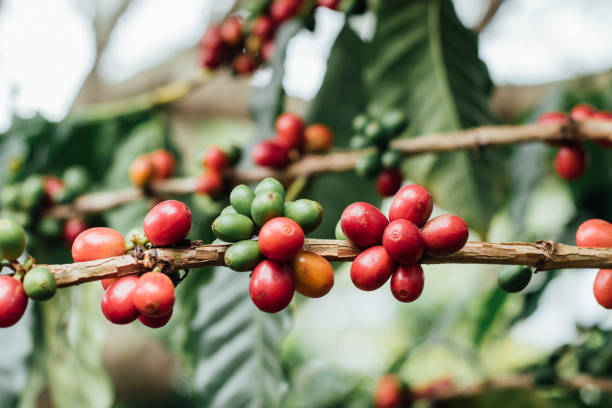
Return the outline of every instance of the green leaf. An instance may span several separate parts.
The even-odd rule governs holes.
[[[502,310],[508,297],[508,293],[501,290],[496,286],[490,292],[480,307],[480,311],[476,322],[473,340],[476,346],[480,346],[485,337],[490,330],[492,328],[496,318]]]

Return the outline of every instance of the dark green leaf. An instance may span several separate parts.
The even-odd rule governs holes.
[[[492,327],[495,320],[500,313],[504,306],[508,296],[508,294],[495,286],[490,292],[480,307],[480,311],[476,322],[474,335],[473,339],[476,346],[480,346],[485,337]]]

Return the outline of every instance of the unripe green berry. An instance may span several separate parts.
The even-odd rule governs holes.
[[[37,266],[28,271],[25,276],[23,282],[24,289],[28,297],[29,297],[35,300],[42,301],[50,299],[55,294],[57,286],[55,277],[51,271],[45,267]]]

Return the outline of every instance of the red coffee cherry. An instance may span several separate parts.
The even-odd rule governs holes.
[[[594,108],[587,104],[579,104],[575,106],[574,106],[570,112],[570,117],[575,120],[579,120],[588,119],[596,112]]]
[[[399,219],[405,219],[420,227],[426,223],[432,213],[433,207],[433,199],[430,192],[420,185],[414,184],[403,186],[395,196],[391,204],[389,212],[389,220],[392,221]]]
[[[286,112],[280,115],[277,119],[275,124],[276,134],[275,141],[282,146],[288,149],[300,148],[303,143],[304,122],[298,115]]]
[[[144,220],[143,226],[145,235],[152,244],[156,246],[165,246],[174,244],[181,241],[186,238],[190,231],[192,223],[191,213],[188,207],[184,203],[174,200],[167,200],[158,204],[149,211]]]
[[[261,15],[254,20],[252,28],[252,34],[262,39],[268,39],[274,34],[275,26],[273,19],[270,17],[265,15]]]
[[[275,44],[274,40],[268,40],[262,45],[261,54],[262,57],[264,61],[268,62],[272,60],[273,56],[274,56]]]
[[[391,276],[394,269],[394,265],[393,261],[382,246],[375,246],[365,250],[356,257],[351,266],[350,273],[353,284],[358,288],[365,291],[370,291],[375,290],[382,286]]]
[[[149,155],[140,155],[134,159],[130,166],[129,171],[129,176],[131,181],[134,186],[139,187],[144,187],[152,180],[155,175],[155,168],[153,163]]]
[[[585,172],[587,168],[587,161],[586,152],[581,145],[575,145],[571,146],[563,146],[559,148],[555,157],[555,170],[561,178],[568,180],[575,180],[581,177]]]
[[[108,279],[103,279],[101,280],[101,284],[104,290],[108,289],[112,284],[116,282],[119,278],[106,278]]]
[[[55,197],[59,194],[64,190],[64,183],[62,179],[56,177],[50,176],[44,176],[43,181],[44,198],[43,199],[44,206],[49,206],[53,205],[55,201]]]
[[[540,115],[537,121],[538,124],[564,124],[568,122],[568,116],[566,113],[554,111],[546,112]]]
[[[229,159],[225,151],[223,151],[220,147],[216,146],[209,146],[205,151],[203,161],[203,166],[208,169],[212,170],[221,171],[227,167],[229,163]]]
[[[578,247],[595,247],[612,248],[612,224],[600,219],[591,219],[581,224],[577,230],[576,235],[576,242]]]
[[[257,63],[255,59],[250,55],[246,54],[242,54],[235,57],[232,63],[232,66],[235,73],[239,75],[250,75],[255,71],[257,67]]]
[[[392,196],[397,193],[397,192],[401,186],[403,179],[403,175],[398,169],[392,168],[384,170],[378,175],[376,183],[376,189],[379,195],[383,197],[388,197]]]
[[[434,218],[425,224],[421,231],[421,236],[427,253],[440,255],[453,253],[461,249],[467,241],[469,234],[468,227],[464,220],[457,216],[449,214],[445,214]]]
[[[0,328],[7,328],[17,323],[21,318],[25,312],[28,302],[28,298],[21,282],[7,275],[0,276]]]
[[[231,16],[221,23],[220,32],[222,38],[225,43],[231,46],[237,45],[241,42],[243,38],[242,25],[242,20],[237,16]]]
[[[106,258],[123,255],[126,251],[126,244],[125,239],[122,234],[117,231],[110,228],[102,227],[96,227],[85,230],[77,236],[72,245],[72,255],[74,262],[81,262]]]
[[[172,310],[175,300],[175,289],[172,280],[165,274],[158,272],[147,272],[139,278],[133,294],[133,303],[140,313],[149,317],[162,317],[168,315]]]
[[[341,217],[341,227],[343,232],[348,239],[358,246],[363,247],[369,247],[381,244],[383,232],[389,222],[385,216],[377,208],[370,204],[365,202],[356,202],[346,207]]]
[[[223,61],[223,54],[221,50],[211,49],[206,48],[202,50],[200,60],[202,67],[212,69],[219,67]]]
[[[373,404],[374,408],[400,408],[404,406],[403,395],[403,387],[401,381],[393,374],[386,374],[378,380],[375,386],[373,398]]]
[[[333,144],[334,136],[333,131],[328,126],[321,124],[314,124],[305,128],[303,133],[304,145],[304,149],[309,152],[323,153],[329,150]]]
[[[596,111],[591,115],[590,119],[603,121],[612,120],[612,112],[608,111]]]
[[[296,14],[299,8],[300,4],[300,0],[274,0],[270,7],[270,14],[277,25],[289,19]]]
[[[411,264],[416,262],[422,257],[424,249],[424,244],[418,228],[410,221],[400,219],[392,222],[384,229],[382,240],[383,246],[389,255],[394,261]]]
[[[276,169],[281,169],[288,163],[288,151],[283,147],[273,141],[263,141],[256,144],[252,152],[252,159],[254,163],[260,166],[269,167]]]
[[[600,269],[597,274],[595,278],[594,283],[593,290],[595,298],[600,305],[607,309],[612,309],[612,269]]]
[[[102,297],[101,308],[104,315],[109,321],[115,324],[128,324],[135,320],[138,316],[139,312],[134,305],[133,300],[133,295],[139,278],[135,276],[125,276],[120,278],[107,289]]]
[[[288,261],[295,257],[302,249],[304,242],[304,233],[301,227],[294,221],[285,217],[276,217],[266,222],[260,230],[258,238],[259,247],[262,254],[267,258],[277,261]]]
[[[291,269],[288,265],[279,263],[269,260],[264,260],[256,266],[250,278],[249,291],[250,296],[256,307],[265,312],[270,313],[275,313],[282,310],[288,306],[293,298],[295,285]]]
[[[176,164],[176,160],[172,153],[164,149],[158,149],[151,153],[149,156],[155,170],[155,179],[161,180],[166,179],[172,176],[174,172]]]
[[[326,7],[333,10],[336,10],[340,2],[340,0],[317,0],[317,5],[322,7]]]
[[[64,226],[62,235],[65,242],[67,246],[72,247],[72,245],[79,234],[88,229],[88,226],[81,219],[77,218],[73,218],[68,220]]]
[[[417,263],[413,264],[402,264],[398,265],[391,278],[390,288],[393,295],[398,301],[406,303],[416,300],[422,293],[424,286],[424,277],[423,270],[420,264]]]
[[[222,36],[220,27],[217,25],[211,25],[207,30],[202,38],[200,43],[203,48],[207,50],[221,51],[224,47],[224,41]]]
[[[208,195],[214,198],[218,196],[223,190],[223,178],[220,172],[213,170],[208,170],[203,174],[199,177],[197,181],[196,192],[200,194]]]
[[[141,314],[138,318],[141,323],[146,326],[152,328],[160,328],[164,326],[168,323],[171,318],[173,313],[173,309],[168,313],[164,316],[158,317],[150,317]]]

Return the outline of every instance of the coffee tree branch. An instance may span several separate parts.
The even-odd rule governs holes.
[[[546,270],[562,268],[612,268],[612,248],[583,248],[546,241],[533,243],[506,243],[468,242],[463,249],[450,255],[434,256],[426,256],[420,261],[424,264],[446,264],[450,263],[473,264],[508,264],[532,266],[540,270]],[[204,245],[195,241],[188,247],[166,248],[156,248],[145,251],[139,256],[127,255],[99,260],[70,264],[48,265],[54,274],[59,287],[75,285],[91,281],[145,272],[159,265],[168,270],[175,270],[224,265],[224,254],[229,245]],[[346,241],[314,239],[306,239],[304,250],[316,253],[331,261],[351,262],[362,251]]]

